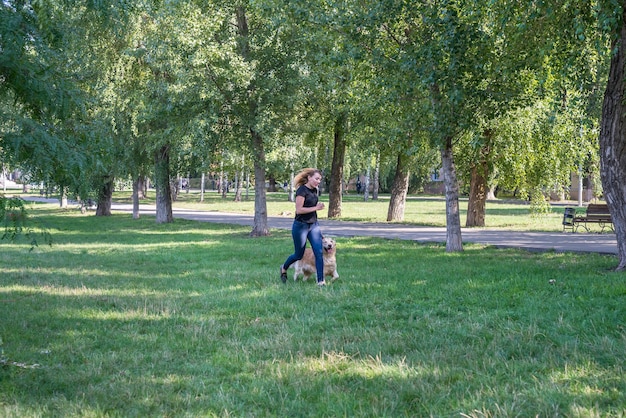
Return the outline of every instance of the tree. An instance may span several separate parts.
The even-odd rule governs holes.
[[[266,158],[267,150],[281,145],[277,138],[279,133],[285,131],[297,107],[303,80],[306,76],[300,64],[302,59],[301,33],[296,23],[287,18],[281,1],[261,3],[242,4],[234,1],[232,5],[224,5],[225,17],[221,32],[215,35],[221,45],[232,49],[227,60],[216,64],[215,70],[231,76],[222,78],[215,72],[209,73],[209,79],[217,88],[226,104],[219,109],[223,117],[229,119],[238,133],[240,147],[249,150],[254,163],[255,205],[254,223],[251,236],[263,236],[269,234],[265,188],[267,164]]]
[[[399,5],[385,3],[371,4],[369,8],[364,8],[368,21],[366,28],[359,28],[359,34],[374,40],[378,38],[388,40],[387,46],[376,51],[375,55],[383,57],[391,56],[400,68],[407,69],[399,75],[407,77],[418,86],[417,93],[427,94],[432,111],[432,124],[429,132],[434,144],[440,149],[446,191],[447,235],[446,250],[451,251],[461,251],[462,246],[458,202],[458,188],[452,148],[455,139],[463,129],[471,125],[477,104],[468,98],[480,88],[480,71],[486,58],[488,38],[485,33],[481,5],[469,5],[454,1],[445,1],[439,3],[421,2]],[[397,83],[405,86],[413,83],[402,80]]]
[[[621,11],[617,7],[608,10],[607,16],[615,20],[607,19],[604,23],[611,28],[614,39],[610,49],[614,52],[611,59],[609,77],[607,83],[602,110],[602,120],[599,141],[600,147],[601,177],[605,198],[610,210],[615,228],[617,241],[619,262],[615,270],[622,271],[626,268],[626,190],[624,186],[626,182],[626,114],[623,101],[625,96],[626,76],[625,70],[626,62],[626,2],[621,2]]]
[[[318,1],[306,2],[290,1],[288,8],[290,16],[306,35],[303,40],[306,50],[302,64],[310,75],[310,80],[316,81],[307,85],[310,94],[307,100],[313,114],[307,123],[312,124],[321,123],[323,133],[317,137],[322,140],[320,147],[327,147],[332,150],[332,155],[326,161],[330,160],[330,173],[325,174],[325,180],[328,185],[329,202],[327,214],[329,218],[340,218],[342,209],[346,152],[350,145],[349,137],[352,127],[351,122],[356,106],[353,91],[353,82],[359,66],[359,61],[354,59],[349,41],[342,33],[342,17],[346,12],[343,6],[337,7]],[[318,164],[318,168],[325,169]]]
[[[264,236],[269,235],[269,229],[267,221],[267,211],[265,181],[265,165],[266,161],[265,154],[265,143],[261,132],[256,126],[258,115],[259,105],[258,101],[260,97],[256,96],[256,91],[257,87],[254,81],[251,81],[245,99],[248,105],[247,122],[250,138],[251,148],[253,153],[255,184],[255,209],[253,227],[251,232],[251,236]],[[247,11],[244,6],[235,6],[235,12],[239,47],[238,51],[244,61],[250,65],[252,65],[253,58],[251,50],[249,29]]]
[[[79,184],[80,173],[87,160],[85,151],[84,132],[80,127],[82,96],[72,79],[72,69],[58,50],[70,44],[66,37],[59,36],[70,20],[50,21],[40,18],[39,5],[33,5],[33,9],[21,1],[3,1],[0,5],[0,105],[0,151],[3,160],[19,167],[28,174],[32,181],[54,182],[65,187]]]

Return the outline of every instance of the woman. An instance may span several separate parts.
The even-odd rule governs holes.
[[[295,182],[297,187],[295,202],[295,218],[292,227],[292,234],[295,252],[289,256],[280,269],[282,283],[286,283],[287,279],[287,270],[294,263],[302,258],[305,250],[307,239],[310,243],[314,254],[317,273],[317,284],[320,286],[325,286],[322,241],[322,234],[317,219],[317,211],[324,209],[324,204],[318,201],[318,187],[322,179],[322,175],[319,169],[311,168],[306,168],[296,175]]]

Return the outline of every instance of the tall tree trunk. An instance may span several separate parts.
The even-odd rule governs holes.
[[[250,178],[250,174],[248,170],[246,170],[246,175],[245,173],[246,178],[245,182],[246,186],[245,200],[249,200],[249,192]]]
[[[203,171],[201,175],[200,195],[200,202],[204,202],[205,184],[205,174]]]
[[[372,197],[373,200],[378,200],[378,194],[380,186],[380,153],[378,153],[376,159],[374,175],[374,180],[373,184]]]
[[[177,200],[177,198],[180,191],[180,184],[181,184],[179,176],[173,177],[170,176],[170,194],[172,202],[178,201]]]
[[[452,138],[448,136],[444,145],[441,149],[441,156],[445,189],[446,207],[446,251],[451,252],[459,252],[463,250],[460,222],[459,203],[459,188],[456,173],[456,169],[454,163],[452,145]]]
[[[243,201],[242,200],[243,178],[244,174],[243,169],[243,165],[240,171],[235,173],[235,185],[236,189],[234,201],[239,202]]]
[[[173,222],[172,203],[170,176],[170,145],[166,144],[159,149],[155,154],[155,175],[156,199],[156,223],[169,223]]]
[[[369,200],[369,191],[371,175],[371,163],[368,165],[365,177],[364,186],[364,193],[363,198],[364,202]]]
[[[252,150],[254,157],[255,187],[255,197],[254,214],[253,229],[250,234],[252,237],[266,236],[270,235],[267,216],[267,206],[265,184],[265,157],[263,140],[261,136],[258,132],[251,130],[252,143],[253,147]]]
[[[135,181],[137,182],[137,199],[142,200],[146,198],[146,193],[147,185],[146,176],[144,175],[138,175]]]
[[[398,153],[396,168],[391,193],[389,206],[388,208],[387,221],[403,221],[408,190],[410,174],[408,167],[408,158],[401,152]]]
[[[67,187],[63,186],[59,186],[60,196],[59,201],[61,209],[62,208],[67,208],[68,206],[68,198]]]
[[[291,169],[290,174],[289,192],[289,196],[288,201],[291,202],[295,202],[295,192],[294,188],[295,176],[293,169]]]
[[[605,200],[610,210],[615,228],[619,262],[616,270],[621,271],[626,269],[626,142],[624,101],[626,53],[626,4],[622,12],[622,20],[619,36],[613,45],[609,76],[603,102],[601,127],[599,140],[600,148],[601,177]]]
[[[489,190],[487,181],[489,176],[493,133],[491,129],[487,128],[482,132],[483,144],[479,150],[477,160],[471,170],[470,191],[466,223],[466,227],[485,227],[486,204],[487,196]]]
[[[110,216],[111,212],[112,196],[114,188],[114,181],[113,177],[106,176],[98,192],[97,203],[96,216]]]
[[[265,184],[265,172],[266,162],[263,137],[253,128],[257,115],[257,110],[258,100],[255,96],[255,91],[256,87],[253,82],[248,88],[247,94],[248,106],[248,118],[250,122],[250,133],[252,153],[254,160],[255,186],[255,199],[253,229],[250,234],[252,237],[266,236],[270,235],[267,219],[267,206]],[[252,61],[249,43],[249,28],[247,20],[246,11],[244,6],[236,6],[235,11],[238,36],[238,48],[241,56],[247,63]]]
[[[276,179],[272,176],[270,176],[268,180],[268,191],[271,192],[276,192],[277,190],[276,183]]]
[[[487,175],[488,165],[486,161],[482,161],[473,166],[471,170],[470,189],[466,222],[466,227],[485,227],[485,218],[487,194],[488,190],[487,183]]]
[[[144,199],[148,197],[148,192],[150,185],[150,179],[144,175],[141,175],[140,178],[143,179],[143,188],[142,186],[143,193],[144,194],[140,195],[140,199]]]
[[[227,193],[229,192],[230,182],[229,177],[229,173],[227,172],[222,172],[222,198],[225,199],[227,198]]]
[[[140,176],[136,176],[138,177],[133,180],[132,187],[133,185],[132,196],[132,204],[133,208],[132,217],[134,219],[140,219],[139,205],[140,195],[142,187],[142,181]]]
[[[347,119],[345,112],[343,112],[336,118],[334,129],[334,147],[332,160],[331,175],[329,189],[329,199],[328,218],[340,218],[342,210],[342,183],[346,148],[345,131],[345,127]]]

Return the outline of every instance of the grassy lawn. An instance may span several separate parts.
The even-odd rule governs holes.
[[[466,244],[464,253],[446,254],[444,246],[367,238],[338,238],[339,281],[320,290],[312,281],[280,283],[277,268],[292,250],[289,232],[275,230],[269,238],[248,238],[249,228],[179,220],[167,225],[156,225],[152,216],[133,221],[128,213],[102,218],[59,209],[52,205],[35,205],[33,214],[50,228],[55,244],[30,250],[27,242],[0,244],[0,417],[85,416],[93,417],[198,416],[242,417],[279,416],[316,417],[324,416],[501,417],[536,416],[605,417],[626,415],[626,276],[611,271],[618,261],[612,256],[523,252]],[[426,200],[414,206],[416,212],[433,211],[432,218],[441,216]],[[218,203],[204,203],[214,210]]]

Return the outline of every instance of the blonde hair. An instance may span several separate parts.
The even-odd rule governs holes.
[[[307,183],[308,181],[308,177],[312,176],[317,173],[321,175],[322,174],[320,170],[315,168],[304,168],[296,175],[294,180],[297,187],[299,187]]]

